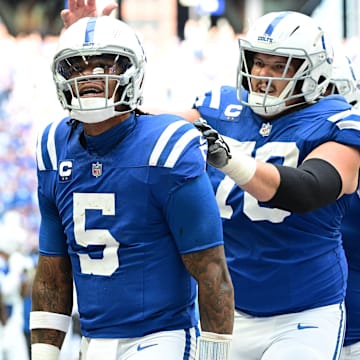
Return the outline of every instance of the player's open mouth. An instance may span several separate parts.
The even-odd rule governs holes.
[[[272,86],[268,87],[268,84],[261,84],[257,86],[256,91],[258,93],[259,93],[266,94],[264,93],[270,94],[275,92],[275,88]]]
[[[83,97],[88,97],[95,96],[104,95],[104,92],[102,88],[94,86],[90,86],[92,87],[85,87],[80,90],[80,96]]]

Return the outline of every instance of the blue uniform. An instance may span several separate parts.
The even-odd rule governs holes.
[[[347,316],[346,331],[344,345],[348,346],[360,341],[360,239],[359,230],[360,202],[360,192],[358,191],[353,197],[350,209],[344,218],[341,226],[343,237],[343,244],[348,263],[348,272],[349,270],[346,297],[345,301]]]
[[[39,254],[47,256],[63,256],[70,255],[74,279],[77,289],[78,305],[83,336],[93,338],[126,338],[139,337],[157,331],[187,329],[196,325],[195,306],[196,284],[183,265],[180,255],[209,248],[223,244],[221,222],[211,186],[205,170],[207,145],[205,140],[192,124],[172,115],[132,115],[129,119],[105,133],[95,137],[84,137],[82,123],[72,126],[67,119],[48,125],[39,138],[37,150],[39,204],[42,217],[39,245]],[[194,223],[191,217],[194,213],[210,214],[210,219],[204,216],[204,223]],[[198,199],[195,205],[182,202],[184,192]]]
[[[234,184],[232,180],[214,167],[209,166],[208,171],[217,199],[223,221],[225,248],[228,264],[235,290],[235,306],[239,311],[255,316],[263,317],[298,312],[305,310],[343,302],[345,294],[347,277],[347,265],[341,241],[340,227],[342,218],[349,206],[351,196],[344,196],[333,203],[318,210],[302,214],[297,214],[266,206]],[[355,115],[345,100],[339,96],[329,96],[312,105],[278,117],[275,121],[269,122],[255,114],[249,107],[243,107],[238,100],[235,88],[225,86],[218,90],[210,91],[196,101],[195,106],[205,120],[222,135],[229,137],[233,148],[237,148],[257,159],[271,163],[297,167],[312,150],[324,142],[333,141],[360,148],[360,117]],[[245,89],[241,95],[247,97]]]

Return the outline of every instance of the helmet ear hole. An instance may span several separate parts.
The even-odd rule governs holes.
[[[304,84],[303,80],[298,80],[300,81],[297,81],[295,88],[295,93],[301,93],[303,85]]]
[[[323,83],[327,81],[327,80],[324,76],[320,76],[318,81],[318,85],[322,85]]]
[[[72,95],[70,91],[64,91],[65,98],[66,100],[66,102],[69,106],[71,103]]]
[[[325,93],[327,88],[329,84],[329,79],[326,79],[324,76],[320,76],[318,80],[318,87],[320,90],[320,94],[318,95],[323,95]]]
[[[252,66],[253,68],[254,58],[254,52],[250,51],[244,51],[243,54],[242,68],[242,72],[246,73],[247,72],[251,72]],[[242,85],[246,90],[250,91],[249,83],[249,79],[245,77],[242,80]]]

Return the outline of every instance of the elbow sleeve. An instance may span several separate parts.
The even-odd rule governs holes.
[[[330,163],[324,160],[315,158],[307,160],[297,168],[293,168],[285,166],[276,166],[280,174],[280,185],[276,193],[272,199],[264,204],[281,209],[296,213],[302,213],[312,211],[328,205],[336,200],[341,192],[342,188],[342,181],[339,173]]]

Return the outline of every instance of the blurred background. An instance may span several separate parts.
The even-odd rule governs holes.
[[[50,69],[50,64],[56,48],[57,38],[62,28],[59,12],[67,5],[65,0],[0,0],[0,164],[2,171],[0,181],[0,360],[28,360],[28,317],[30,306],[31,283],[37,259],[37,235],[39,223],[36,195],[35,147],[37,134],[42,127],[67,115],[58,103]],[[235,79],[238,56],[237,37],[246,31],[251,22],[265,13],[274,10],[296,10],[314,17],[323,28],[329,32],[337,49],[350,57],[354,65],[358,67],[360,46],[360,6],[358,0],[153,0],[118,0],[119,8],[112,15],[123,20],[137,30],[143,41],[148,59],[144,98],[144,109],[156,111],[163,108],[169,112],[190,108],[196,96],[213,87],[220,85],[235,85]],[[62,353],[62,360],[77,359],[78,342],[80,334],[74,308],[74,321]],[[99,11],[110,1],[98,0]]]
[[[332,15],[328,20],[333,26],[335,18],[340,30],[338,35],[345,37],[357,35],[359,15],[357,0],[265,0],[159,0],[117,0],[119,7],[115,15],[121,19],[126,20],[141,27],[149,27],[155,29],[161,29],[167,26],[167,35],[176,33],[182,40],[184,36],[184,28],[186,21],[190,18],[194,19],[203,16],[210,16],[213,26],[219,18],[224,18],[229,21],[235,32],[240,33],[246,28],[248,21],[253,17],[269,11],[278,10],[294,10],[310,15],[319,7],[328,8],[327,12]],[[59,11],[66,6],[66,0],[54,0],[50,1],[44,0],[1,0],[0,16],[11,34],[15,35],[37,31],[44,35],[57,35],[62,27],[62,23],[59,17]],[[109,3],[102,0],[98,0],[99,5]],[[330,11],[336,7],[337,13]]]

